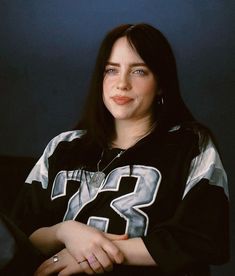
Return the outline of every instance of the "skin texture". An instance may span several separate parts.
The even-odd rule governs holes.
[[[111,241],[121,239],[126,239],[127,235],[114,235],[102,232],[96,229],[75,221],[66,221],[51,227],[41,228],[33,233],[30,238],[34,245],[46,255],[52,255],[57,252],[58,248],[66,245],[66,249],[62,249],[57,254],[60,261],[54,263],[51,257],[39,267],[35,273],[35,275],[49,275],[53,273],[61,271],[61,273],[69,272],[71,273],[75,271],[76,273],[83,272],[88,274],[99,273],[112,270],[113,266],[113,263],[123,263],[124,257],[119,248]],[[64,275],[71,275],[69,274],[61,274]],[[85,260],[90,260],[88,261],[82,262]]]
[[[82,273],[92,274],[101,273],[105,271],[112,271],[114,263],[130,265],[147,265],[152,266],[156,264],[148,252],[141,238],[134,238],[130,239],[125,235],[117,235],[104,233],[94,228],[78,222],[76,221],[66,221],[50,227],[41,228],[34,232],[30,237],[31,242],[43,253],[50,256],[57,255],[59,260],[58,262],[54,262],[51,256],[44,262],[39,267],[34,274],[34,276],[42,276],[51,275],[54,273],[58,273],[58,275],[70,275]],[[62,250],[58,248],[63,248]]]
[[[133,145],[138,138],[146,134],[151,126],[152,108],[152,103],[158,92],[157,82],[155,76],[135,50],[129,44],[126,37],[121,37],[114,43],[111,54],[107,63],[104,74],[103,87],[103,100],[106,107],[113,116],[114,117],[117,136],[113,142],[113,146],[123,148],[127,148]]]
[[[114,45],[109,59],[105,69],[103,84],[103,98],[105,105],[115,119],[115,121],[122,120],[135,122],[143,118],[151,118],[152,109],[151,106],[157,90],[157,84],[153,74],[138,54],[129,44],[125,36],[117,40]]]

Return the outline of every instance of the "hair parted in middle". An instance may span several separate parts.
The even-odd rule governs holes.
[[[103,103],[103,82],[105,69],[114,44],[119,38],[126,37],[131,46],[139,55],[153,73],[157,81],[160,97],[163,98],[164,104],[158,104],[163,101],[157,96],[153,105],[154,109],[153,119],[157,124],[158,128],[166,130],[175,125],[180,123],[195,120],[181,98],[177,73],[175,58],[169,43],[162,33],[159,30],[148,24],[141,23],[136,25],[128,24],[120,25],[109,32],[104,39],[99,50],[95,66],[85,107],[82,118],[77,127],[85,129],[87,133],[86,135],[89,141],[98,144],[103,147],[107,147],[115,136],[114,119]]]

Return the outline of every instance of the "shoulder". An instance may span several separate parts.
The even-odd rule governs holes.
[[[199,142],[199,135],[197,131],[196,132],[192,125],[184,124],[178,124],[168,129],[166,134],[165,139],[166,144],[174,145],[177,147],[182,148],[182,150],[187,148],[190,147],[194,147],[198,148]]]
[[[210,185],[217,186],[223,188],[224,192],[228,196],[227,176],[223,166],[217,144],[213,134],[208,128],[202,125],[197,125],[193,127],[193,132],[197,135],[198,143],[198,154],[194,158],[191,163],[191,165],[188,180],[186,185],[185,194],[195,185],[202,179],[207,179]]]
[[[196,156],[206,152],[214,152],[217,156],[219,149],[218,151],[218,146],[215,138],[213,134],[209,128],[197,122],[193,121],[194,122],[186,122],[172,127],[168,129],[165,141],[166,144],[174,145],[183,151],[187,151],[191,149],[194,151],[194,155]]]
[[[209,128],[202,124],[198,122],[194,121],[188,121],[190,122],[185,122],[181,124],[177,125],[174,126],[168,129],[168,133],[170,137],[174,137],[176,140],[177,136],[180,139],[190,139],[190,138],[196,141],[200,144],[203,142],[206,144],[207,143],[211,140],[214,141],[215,146],[216,144],[214,136]]]
[[[187,123],[180,125],[175,126],[168,131],[168,136],[174,141],[176,141],[176,143],[181,144],[184,148],[187,144],[191,144],[198,148],[198,156],[202,157],[202,156],[207,158],[207,160],[211,159],[218,160],[219,156],[218,147],[214,136],[210,129],[203,125],[199,123],[195,122],[187,122]]]
[[[58,146],[60,144],[64,142],[71,142],[77,139],[79,139],[87,132],[83,130],[72,130],[74,131],[69,131],[63,132],[56,136],[52,139],[51,139],[46,148],[45,151],[49,156],[53,153]]]
[[[68,142],[78,138],[80,138],[87,132],[83,130],[71,130],[73,131],[69,131],[63,132],[59,134],[52,139],[49,144],[58,143],[64,141],[68,141]]]
[[[48,178],[49,160],[52,156],[56,156],[58,155],[57,151],[59,147],[65,143],[67,144],[72,142],[78,140],[84,135],[85,131],[79,130],[75,130],[73,131],[69,131],[61,133],[53,138],[47,145],[43,153],[40,158],[37,162],[26,180],[26,183],[31,183],[34,181],[40,182],[42,186],[45,190],[46,189],[48,184]],[[64,150],[60,153],[63,155],[65,151]]]

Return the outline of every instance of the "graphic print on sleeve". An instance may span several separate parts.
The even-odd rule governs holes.
[[[147,234],[149,219],[146,213],[140,208],[150,206],[155,200],[161,180],[161,173],[155,168],[146,166],[134,165],[131,177],[135,178],[135,187],[133,192],[117,197],[109,203],[109,207],[113,209],[126,223],[126,233],[131,237],[143,236]],[[68,205],[64,218],[64,220],[71,220],[76,218],[77,216],[86,205],[95,200],[99,193],[114,191],[118,191],[122,177],[129,177],[129,166],[125,166],[123,167],[119,167],[110,172],[99,187],[90,186],[89,181],[94,173],[79,170],[73,171],[60,171],[55,178],[52,189],[51,195],[51,199],[54,200],[59,197],[66,195],[66,185],[69,180],[81,181],[79,189],[69,200]],[[103,231],[108,231],[109,218],[92,216],[88,220],[88,224],[93,226]]]

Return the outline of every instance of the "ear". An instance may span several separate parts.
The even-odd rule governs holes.
[[[159,105],[163,105],[164,103],[164,98],[163,100],[164,96],[162,90],[158,90],[158,93],[156,95],[157,104]]]
[[[163,92],[161,88],[158,88],[156,94],[157,97],[161,97],[163,94]]]

